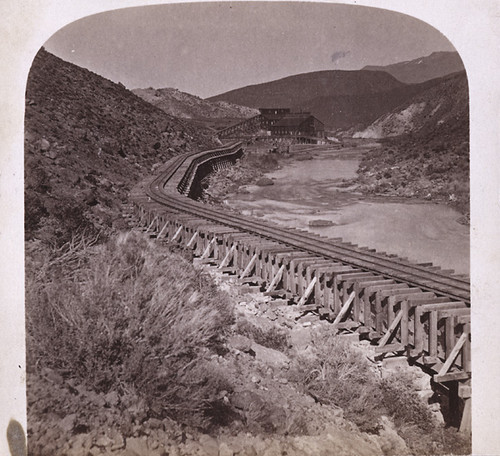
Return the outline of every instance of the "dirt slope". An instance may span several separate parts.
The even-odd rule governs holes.
[[[416,95],[390,112],[380,117],[365,130],[355,133],[354,138],[368,138],[377,139],[398,136],[411,132],[415,134],[422,130],[422,134],[429,133],[439,127],[443,128],[452,129],[458,133],[462,131],[467,131],[468,123],[468,86],[465,71],[439,79],[439,83]]]
[[[134,183],[172,155],[213,145],[211,135],[202,134],[144,101],[123,87],[87,70],[63,61],[42,49],[34,60],[27,84],[25,126],[25,218],[27,239],[36,238],[55,243],[65,242],[74,231],[101,229],[118,223],[121,204]]]
[[[221,101],[211,102],[190,94],[171,88],[164,88],[158,89],[149,88],[145,89],[134,89],[132,92],[143,99],[173,116],[190,119],[205,118],[211,119],[230,118],[247,118],[259,114],[258,110]]]

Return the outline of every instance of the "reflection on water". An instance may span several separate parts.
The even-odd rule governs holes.
[[[371,200],[338,187],[341,180],[355,177],[359,161],[353,151],[347,150],[343,158],[333,158],[327,153],[318,154],[314,160],[295,162],[267,175],[274,180],[275,185],[267,187],[247,187],[250,193],[245,195],[234,195],[226,202],[231,206],[249,214],[284,225],[304,229],[330,237],[341,237],[346,241],[405,257],[418,262],[431,262],[446,269],[454,269],[458,273],[469,274],[469,228],[456,222],[460,214],[446,205],[409,201]],[[334,226],[313,227],[308,224],[315,220],[330,220]]]

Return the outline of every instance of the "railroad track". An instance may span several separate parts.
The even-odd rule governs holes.
[[[295,248],[337,261],[381,274],[439,294],[464,301],[470,304],[470,282],[468,278],[460,275],[452,275],[453,271],[444,271],[430,264],[415,264],[397,257],[392,257],[384,253],[357,247],[340,240],[333,240],[315,235],[301,230],[279,227],[251,218],[227,212],[222,209],[209,207],[201,203],[184,198],[165,190],[186,160],[196,158],[200,153],[177,158],[170,163],[166,169],[147,186],[146,193],[153,200],[167,207],[217,223],[283,243]]]
[[[177,157],[165,164],[157,175],[140,184],[131,193],[136,222],[152,236],[191,249],[196,257],[233,276],[243,284],[265,292],[287,304],[292,302],[305,312],[314,312],[332,322],[332,331],[347,331],[368,339],[377,346],[375,351],[381,355],[406,357],[433,375],[435,381],[449,389],[450,395],[461,399],[464,404],[461,429],[468,430],[470,426],[471,369],[470,350],[470,282],[468,278],[429,264],[416,264],[396,256],[357,246],[339,239],[330,239],[300,230],[286,228],[204,204],[185,196],[199,190],[198,179],[213,169],[227,165],[242,153],[242,143],[234,143],[218,149]]]

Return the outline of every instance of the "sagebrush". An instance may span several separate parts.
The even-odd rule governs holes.
[[[220,390],[229,388],[223,375],[209,362],[211,354],[222,344],[233,317],[227,296],[219,291],[207,275],[197,270],[180,256],[160,248],[138,234],[128,234],[114,237],[104,244],[86,247],[84,251],[63,253],[68,257],[85,258],[68,274],[65,265],[52,256],[49,261],[27,261],[26,305],[28,369],[38,370],[44,367],[52,368],[98,392],[116,391],[120,394],[133,394],[146,403],[150,416],[168,416],[197,425],[204,425],[207,413],[211,410]]]

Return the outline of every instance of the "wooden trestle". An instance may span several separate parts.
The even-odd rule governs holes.
[[[469,303],[426,287],[426,281],[417,286],[409,275],[402,274],[398,278],[351,264],[347,261],[325,257],[273,240],[232,227],[172,209],[151,198],[144,190],[148,186],[162,186],[163,191],[178,198],[187,198],[178,194],[190,195],[194,184],[210,167],[225,166],[243,153],[239,143],[221,148],[174,159],[164,167],[168,177],[160,181],[154,180],[143,186],[139,185],[132,193],[133,205],[131,209],[137,224],[152,237],[191,250],[198,261],[212,264],[227,274],[231,274],[241,282],[257,288],[271,296],[278,297],[306,312],[312,312],[332,323],[332,333],[354,332],[376,345],[376,351],[381,358],[387,355],[406,357],[410,363],[418,365],[432,375],[433,381],[447,388],[451,407],[455,406],[457,416],[460,401],[463,408],[460,431],[470,432],[471,418],[471,328]],[[430,271],[431,265],[420,265]],[[184,207],[180,204],[169,207]]]
[[[420,365],[432,375],[435,382],[443,384],[449,391],[462,399],[464,407],[461,430],[470,431],[471,360],[470,355],[470,309],[466,303],[414,287],[402,282],[290,247],[286,245],[189,215],[166,211],[164,207],[145,198],[134,201],[134,212],[139,225],[152,236],[160,240],[191,249],[198,261],[214,264],[224,272],[238,278],[242,282],[256,286],[269,295],[287,300],[290,305],[297,305],[303,312],[312,312],[332,322],[332,333],[345,331],[356,332],[376,345],[376,352],[382,357],[388,354],[405,356],[413,363]]]

